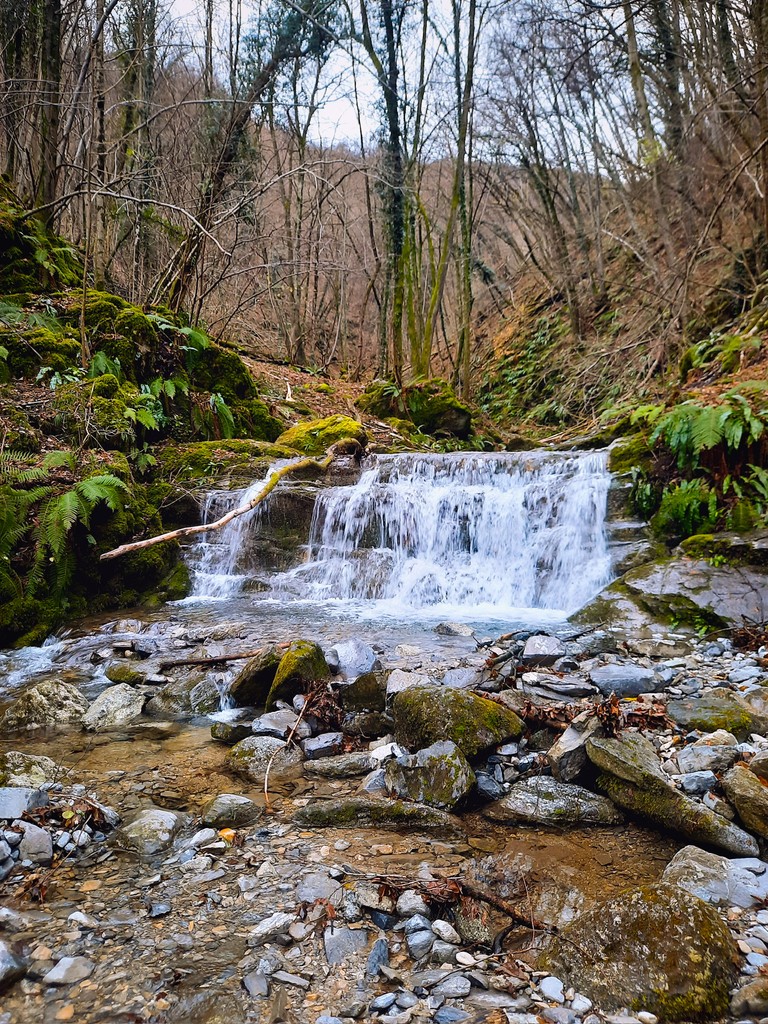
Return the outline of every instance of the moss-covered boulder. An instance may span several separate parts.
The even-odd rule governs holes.
[[[276,676],[285,649],[272,644],[246,662],[232,681],[227,694],[236,707],[253,706],[264,706]]]
[[[470,436],[472,428],[472,414],[470,409],[458,400],[450,385],[439,377],[413,385],[407,392],[407,405],[413,421],[422,432],[432,435],[450,435],[465,440]]]
[[[724,791],[728,799],[735,807],[741,820],[747,829],[755,833],[764,839],[768,838],[768,784],[745,766],[737,764],[723,775],[721,782]]]
[[[221,710],[221,695],[214,681],[210,678],[200,674],[194,674],[187,678],[170,682],[160,689],[148,702],[145,709],[147,714],[157,717],[181,718],[207,715]]]
[[[387,800],[368,797],[354,797],[335,800],[318,800],[299,810],[294,817],[295,823],[303,827],[316,828],[368,828],[401,830],[407,834],[411,832],[435,832],[449,836],[463,835],[460,819],[441,809],[397,800]]]
[[[674,723],[686,731],[697,730],[708,734],[720,729],[731,733],[743,742],[753,733],[768,736],[768,717],[748,705],[743,699],[727,688],[720,687],[706,691],[699,697],[694,698],[686,697],[668,701],[667,713]]]
[[[357,676],[354,680],[340,684],[338,688],[339,701],[345,710],[351,712],[376,711],[384,711],[386,702],[387,675],[383,672],[377,671],[370,671]]]
[[[10,731],[43,727],[80,724],[89,707],[89,702],[77,687],[62,680],[53,679],[41,681],[27,688],[6,710],[2,719],[3,729]]]
[[[660,762],[650,741],[639,733],[626,732],[620,738],[606,737],[593,737],[587,740],[586,748],[589,759],[599,771],[596,782],[597,786],[614,804],[659,828],[678,834],[694,843],[724,850],[739,856],[756,856],[759,851],[754,838],[726,819],[676,790],[661,771]]]
[[[317,644],[306,640],[299,640],[292,643],[282,656],[265,703],[267,711],[273,710],[277,701],[282,700],[289,702],[298,694],[305,692],[312,683],[328,681],[331,677],[331,673],[322,650]]]
[[[63,239],[53,234],[40,218],[32,215],[6,180],[0,181],[0,250],[3,254],[0,264],[0,295],[17,295],[78,285],[82,279],[82,261],[78,252]]]
[[[220,394],[229,405],[257,397],[257,389],[253,378],[249,370],[237,353],[218,345],[212,344],[195,352],[189,379],[196,390]]]
[[[296,453],[292,449],[253,439],[223,439],[210,441],[199,441],[184,443],[168,443],[154,447],[153,452],[157,461],[155,474],[158,478],[180,482],[191,480],[199,482],[228,476],[234,483],[245,483],[264,475],[275,460],[294,458]]]
[[[233,746],[227,756],[227,764],[231,770],[253,781],[262,781],[269,766],[272,777],[294,770],[300,766],[303,760],[303,754],[301,748],[274,737],[261,735],[247,737]]]
[[[0,344],[9,352],[5,364],[8,376],[12,378],[35,378],[43,367],[48,367],[53,373],[63,373],[68,369],[78,364],[80,353],[80,342],[67,330],[53,330],[43,326],[24,330],[0,330]]]
[[[252,398],[245,401],[233,403],[231,407],[234,423],[234,432],[237,437],[248,438],[271,442],[276,440],[284,430],[284,424],[272,415],[266,403],[257,398]]]
[[[135,663],[127,662],[113,663],[108,666],[105,671],[105,675],[111,682],[124,684],[130,686],[134,686],[141,685],[145,682],[146,674],[136,667]]]
[[[419,750],[441,740],[451,740],[469,760],[493,746],[521,736],[524,730],[524,723],[515,713],[498,703],[459,689],[425,686],[416,686],[395,694],[392,706],[396,741],[412,750]]]
[[[323,455],[330,446],[344,439],[351,439],[358,442],[363,449],[368,443],[367,435],[362,425],[355,420],[341,415],[336,415],[314,421],[304,424],[298,424],[281,434],[277,439],[277,443],[308,455]]]
[[[475,774],[464,756],[454,742],[443,740],[423,749],[410,758],[400,758],[388,762],[385,769],[387,790],[390,794],[403,799],[410,800],[453,811],[464,803],[476,784]]]
[[[653,1013],[663,1022],[709,1022],[721,1019],[728,1011],[729,991],[738,974],[738,958],[733,938],[716,910],[702,900],[675,886],[664,884],[632,889],[595,906],[566,926],[542,965],[606,1010],[625,1008]]]
[[[653,460],[653,452],[646,438],[642,433],[626,438],[621,438],[612,445],[609,454],[608,467],[611,473],[618,475],[627,474],[635,467],[648,470]]]
[[[43,755],[33,755],[18,751],[8,751],[0,755],[0,786],[40,788],[46,782],[62,781],[68,773],[67,769],[59,765],[50,758]]]

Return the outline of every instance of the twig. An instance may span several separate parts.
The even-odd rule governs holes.
[[[271,769],[274,759],[279,751],[290,745],[303,718],[312,700],[310,696],[304,703],[298,714],[297,719],[285,740],[283,746],[276,748],[270,757],[266,769],[264,783],[264,791],[266,811],[269,814],[273,813],[268,789],[269,777]]]

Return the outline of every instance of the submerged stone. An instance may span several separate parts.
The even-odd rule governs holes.
[[[495,822],[516,822],[564,827],[589,824],[614,825],[623,823],[623,816],[609,800],[574,784],[564,783],[547,776],[539,776],[516,783],[505,797],[484,809],[483,814]]]
[[[464,834],[460,819],[437,808],[414,804],[359,796],[334,800],[319,800],[297,811],[293,820],[299,825],[309,827],[342,827],[400,829],[444,833],[448,835]]]

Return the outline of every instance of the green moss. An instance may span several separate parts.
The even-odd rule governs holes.
[[[361,675],[351,682],[339,685],[339,700],[346,711],[384,711],[386,699],[386,675],[380,672],[369,672]]]
[[[12,295],[77,286],[82,281],[82,266],[79,254],[62,239],[51,232],[38,217],[31,216],[18,196],[5,180],[0,180],[0,251],[4,254],[0,264],[0,294]]]
[[[355,405],[364,412],[379,419],[386,420],[391,418],[404,419],[408,414],[408,410],[403,393],[392,381],[382,380],[375,380],[367,385],[363,393],[357,398]],[[409,428],[413,431],[413,423]]]
[[[130,686],[134,686],[143,684],[145,680],[145,675],[130,664],[113,664],[108,666],[105,672],[106,677],[115,684],[125,684]]]
[[[406,390],[405,400],[412,419],[422,432],[432,435],[448,434],[465,440],[471,435],[472,414],[468,406],[459,401],[449,383],[437,377],[411,386]]]
[[[176,481],[197,480],[209,480],[226,475],[251,480],[265,471],[274,460],[295,457],[295,453],[290,448],[249,439],[230,439],[217,441],[197,442],[185,444],[168,444],[154,448],[153,453],[158,461],[156,473],[159,478]]]
[[[290,701],[296,695],[305,692],[310,684],[329,680],[331,674],[322,650],[318,645],[310,641],[299,640],[292,643],[281,659],[266,701],[266,711],[273,710],[278,700]]]
[[[36,328],[27,330],[15,331],[9,330],[0,332],[0,344],[8,350],[7,369],[10,376],[16,378],[22,377],[35,378],[42,367],[49,367],[55,372],[61,373],[78,364],[80,355],[80,342],[66,334],[60,334],[45,328]]]
[[[358,797],[349,799],[316,801],[298,811],[294,817],[295,823],[303,827],[328,828],[358,828],[373,827],[387,829],[403,830],[407,834],[419,830],[443,832],[451,836],[461,832],[460,820],[442,810],[399,801],[380,800]]]
[[[225,401],[230,405],[256,397],[256,387],[249,370],[237,354],[214,344],[195,353],[193,365],[190,369],[190,380],[195,390],[221,394]]]
[[[324,454],[331,445],[343,439],[354,439],[364,448],[367,444],[367,435],[361,424],[351,418],[339,415],[335,415],[324,419],[316,420],[306,424],[299,424],[286,431],[278,437],[277,443],[310,455]]]
[[[267,405],[259,399],[254,398],[236,403],[231,406],[235,427],[235,432],[238,437],[269,441],[276,441],[283,431],[284,426],[279,420],[272,416]]]
[[[764,736],[768,730],[768,717],[755,712],[730,691],[724,688],[716,688],[695,699],[687,698],[675,699],[668,702],[667,713],[678,726],[686,731],[697,730],[708,733],[721,729],[730,732],[744,742],[753,732]]]
[[[644,435],[637,435],[636,436],[622,439],[616,442],[610,450],[608,467],[611,473],[618,475],[629,473],[633,467],[638,467],[643,470],[649,469],[653,461],[653,454]]]

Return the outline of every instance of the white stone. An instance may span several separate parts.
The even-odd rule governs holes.
[[[563,1003],[565,998],[563,981],[553,976],[548,976],[540,980],[538,986],[544,998],[552,1002]]]

